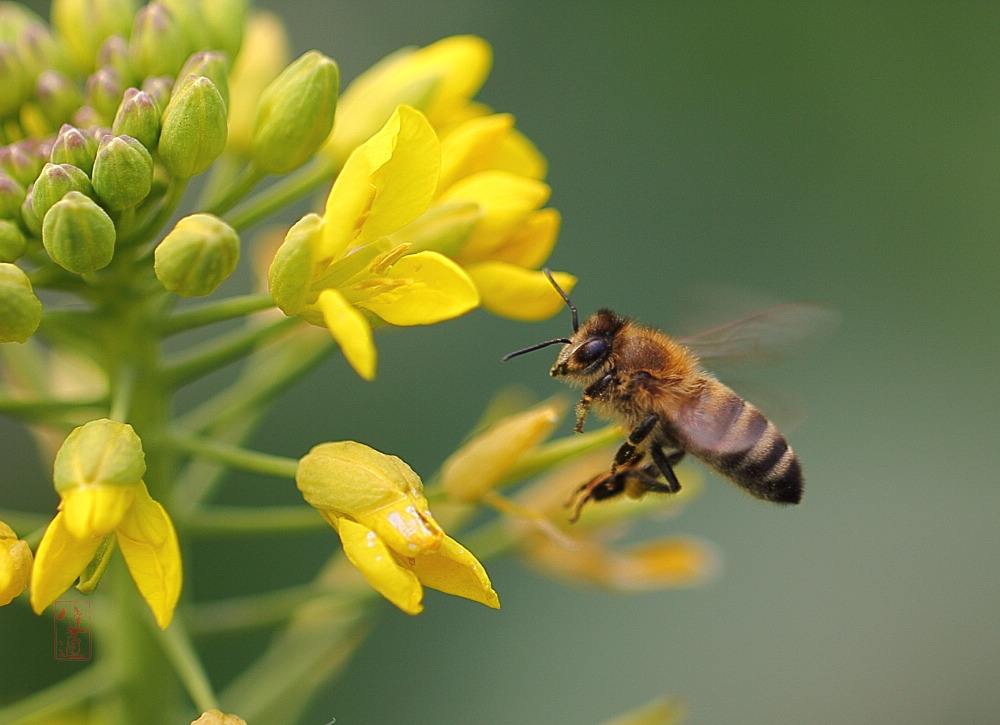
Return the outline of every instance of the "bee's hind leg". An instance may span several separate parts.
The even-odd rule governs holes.
[[[681,485],[673,469],[683,458],[685,454],[685,450],[677,450],[668,455],[664,453],[662,449],[658,444],[650,447],[650,452],[657,469],[661,472],[668,482],[667,492],[672,493],[678,493],[681,489]]]
[[[667,486],[657,480],[658,469],[655,464],[649,464],[641,468],[634,467],[599,474],[577,488],[566,503],[566,507],[573,507],[569,521],[572,523],[578,520],[585,504],[590,500],[599,501],[615,497],[624,493],[628,494],[632,489],[631,484],[636,483],[642,491],[669,491]]]

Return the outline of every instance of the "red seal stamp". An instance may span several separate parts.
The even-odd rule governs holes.
[[[89,600],[60,600],[53,605],[53,650],[55,661],[91,661],[93,653],[93,647]]]

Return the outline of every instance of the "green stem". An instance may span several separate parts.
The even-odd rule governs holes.
[[[53,399],[39,398],[22,400],[18,399],[0,398],[0,414],[30,420],[40,420],[51,417],[55,417],[67,413],[106,408],[108,401],[104,395],[98,397],[74,400],[70,399]]]
[[[233,184],[240,175],[246,164],[244,160],[234,154],[228,152],[221,155],[211,167],[196,204],[197,209],[205,208],[211,200],[221,196],[224,188]]]
[[[197,347],[165,366],[163,372],[164,378],[171,387],[179,387],[229,364],[243,357],[252,350],[294,327],[299,321],[295,318],[284,318],[275,322],[257,326],[248,326],[219,337],[216,341]]]
[[[178,432],[172,432],[162,441],[175,449],[222,463],[250,472],[284,478],[294,479],[297,471],[298,461],[291,458],[263,453]]]
[[[285,620],[306,603],[317,598],[328,598],[344,606],[350,606],[352,601],[315,584],[311,583],[256,594],[219,600],[195,605],[189,609],[185,617],[192,634],[215,634],[267,627]]]
[[[215,536],[238,536],[250,534],[283,533],[313,531],[327,528],[328,524],[317,512],[307,506],[285,506],[256,508],[216,506],[198,509],[179,521],[190,533]]]
[[[316,160],[281,179],[249,199],[239,207],[225,215],[225,220],[237,231],[243,230],[267,216],[306,195],[334,178],[339,170],[334,163],[319,156]]]
[[[623,434],[621,429],[616,425],[609,425],[594,432],[565,437],[540,446],[520,459],[504,478],[504,483],[512,483],[548,470],[565,461],[619,442]]]
[[[97,663],[42,690],[5,707],[0,708],[0,722],[15,725],[35,723],[102,695],[116,687],[117,683],[109,666],[105,663]]]
[[[150,240],[173,215],[181,201],[187,188],[188,180],[175,179],[170,184],[164,196],[157,207],[138,227],[131,230],[118,242],[118,246],[123,247]]]
[[[213,199],[208,205],[205,211],[210,214],[219,216],[229,210],[253,188],[266,175],[251,163],[240,174],[226,189],[220,198]]]
[[[136,382],[136,371],[132,365],[124,364],[121,369],[115,381],[109,418],[123,423],[128,421]]]
[[[187,631],[181,621],[176,621],[164,631],[150,623],[163,649],[199,712],[204,712],[219,706],[218,700],[202,664],[191,642]]]
[[[247,294],[187,308],[167,317],[160,326],[160,331],[166,336],[203,326],[244,316],[263,310],[273,308],[274,303],[270,296],[265,294]]]

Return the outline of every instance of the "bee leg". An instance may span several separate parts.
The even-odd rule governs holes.
[[[590,500],[599,501],[615,497],[620,495],[628,490],[628,484],[632,481],[637,481],[647,490],[654,490],[667,489],[666,485],[659,482],[656,478],[658,471],[654,463],[641,468],[629,468],[620,470],[616,472],[604,472],[594,477],[578,488],[565,504],[573,508],[569,521],[573,523],[578,520],[585,504]]]
[[[627,441],[623,443],[616,453],[611,470],[613,472],[626,465],[637,462],[641,455],[636,449],[649,435],[659,421],[659,417],[655,414],[650,414],[637,425],[630,433]]]
[[[594,399],[601,396],[615,380],[614,374],[610,372],[586,388],[576,408],[576,422],[574,428],[575,433],[582,433],[586,417],[590,406]]]
[[[685,456],[685,450],[679,450],[667,456],[659,445],[655,445],[650,448],[651,455],[656,466],[668,481],[670,493],[678,493],[681,489],[681,485],[674,472],[673,467]]]

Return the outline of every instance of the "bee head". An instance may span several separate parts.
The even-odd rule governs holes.
[[[625,322],[613,312],[604,308],[591,316],[580,326],[577,308],[551,275],[549,270],[545,268],[544,273],[557,292],[562,298],[571,312],[573,331],[573,336],[549,340],[509,353],[502,358],[503,361],[556,344],[564,345],[550,371],[552,377],[565,376],[588,376],[599,370],[612,352],[614,336]]]

